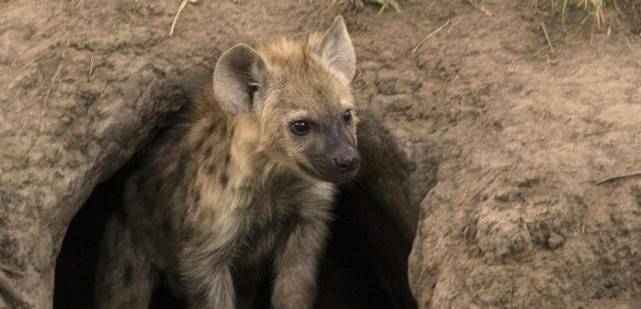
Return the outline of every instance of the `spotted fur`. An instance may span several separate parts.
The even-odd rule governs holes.
[[[326,35],[314,34],[302,39],[282,39],[262,45],[255,50],[245,46],[236,46],[220,58],[213,80],[214,88],[209,84],[196,94],[190,115],[164,135],[147,153],[143,165],[127,182],[124,212],[112,216],[107,227],[97,277],[96,301],[99,308],[147,308],[158,277],[168,278],[175,293],[184,296],[193,308],[228,309],[250,304],[258,279],[270,263],[274,271],[272,303],[276,309],[299,309],[312,308],[316,291],[318,261],[324,247],[336,183],[354,176],[355,170],[339,173],[332,162],[339,155],[356,149],[356,114],[349,83],[355,73],[353,51],[342,19],[338,18]],[[303,118],[314,124],[314,131],[305,137],[294,135],[290,123]],[[355,113],[347,121],[346,112]]]

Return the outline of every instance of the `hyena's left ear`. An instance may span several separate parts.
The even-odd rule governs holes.
[[[233,115],[248,113],[252,110],[254,97],[257,92],[263,87],[266,75],[265,70],[266,66],[263,59],[256,50],[244,44],[238,44],[228,50],[222,54],[215,67],[213,81],[214,95],[223,110]]]
[[[354,78],[356,67],[356,59],[352,43],[344,22],[343,18],[339,15],[334,21],[330,29],[325,34],[321,42],[320,49],[321,56],[329,62],[330,66],[349,81],[350,81]]]

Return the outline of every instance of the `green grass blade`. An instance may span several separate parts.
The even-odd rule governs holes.
[[[378,0],[379,4],[381,4],[381,7],[378,12],[377,15],[381,15],[389,5],[391,0]]]
[[[563,23],[565,23],[565,17],[566,15],[569,2],[569,0],[563,0],[561,12],[562,20]]]

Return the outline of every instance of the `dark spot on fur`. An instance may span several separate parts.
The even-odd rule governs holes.
[[[185,225],[182,233],[179,234],[181,245],[182,246],[183,246],[198,233],[196,231],[193,225]]]
[[[186,152],[185,152],[180,156],[176,169],[178,170],[176,171],[180,176],[185,171],[188,165],[189,159],[189,154]]]
[[[200,193],[200,191],[195,191],[193,197],[194,195],[194,203],[197,204],[199,203],[201,198]]]
[[[206,169],[206,173],[209,175],[213,175],[215,172],[215,164],[212,162],[211,162],[207,165]]]
[[[205,157],[207,158],[211,157],[211,156],[213,149],[213,144],[209,144],[205,152]]]
[[[215,132],[217,125],[216,123],[212,123],[207,127],[206,132],[206,134],[209,135],[213,135],[214,131]]]
[[[314,98],[320,102],[324,101],[326,98],[325,90],[322,87],[318,86],[313,88],[314,95],[313,93]]]
[[[226,125],[222,125],[221,128],[221,135],[224,136],[227,134],[227,127]]]
[[[227,153],[225,159],[225,166],[226,166],[230,163],[231,157],[229,153]]]
[[[166,188],[173,188],[179,186],[183,181],[184,175],[188,175],[187,170],[190,166],[189,162],[190,158],[188,151],[184,151],[180,156],[173,169],[166,177]]]
[[[220,181],[224,187],[225,186],[226,186],[228,182],[228,176],[226,172],[223,172],[220,177]]]
[[[194,149],[197,151],[200,151],[202,148],[205,142],[206,138],[206,136],[202,136],[204,137],[200,138],[196,144]]]
[[[129,265],[127,265],[124,271],[123,279],[125,286],[130,286],[132,282],[133,274],[133,266]]]

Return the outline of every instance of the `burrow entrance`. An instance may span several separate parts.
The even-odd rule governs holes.
[[[315,308],[324,309],[416,309],[416,304],[410,292],[407,277],[407,259],[411,249],[413,236],[406,225],[402,227],[399,218],[404,216],[406,221],[416,219],[409,204],[407,179],[411,168],[386,131],[371,117],[363,117],[359,129],[359,148],[366,164],[365,172],[356,182],[340,187],[334,212],[335,220],[331,226],[331,235],[320,271],[318,295]],[[122,206],[121,199],[124,181],[137,166],[136,159],[132,159],[109,179],[95,188],[88,200],[74,217],[68,229],[57,260],[54,293],[54,308],[94,308],[93,293],[96,262],[104,228],[108,218]],[[172,297],[170,291],[161,287],[155,290],[151,308],[184,308],[186,304],[182,300]],[[185,95],[191,92],[196,84],[192,82],[209,73],[212,69],[199,67],[177,78],[175,82]],[[262,290],[262,308],[269,308],[269,281]],[[159,99],[176,100],[176,96],[159,94]],[[171,116],[166,124],[171,122]]]
[[[417,308],[409,291],[406,272],[407,266],[407,259],[411,246],[402,236],[399,230],[391,221],[381,206],[377,204],[364,184],[357,183],[341,188],[335,210],[335,220],[331,227],[332,235],[321,267],[319,289],[316,308],[387,309],[404,309]],[[109,216],[120,207],[123,183],[130,171],[135,168],[136,162],[130,162],[112,177],[96,188],[87,202],[76,215],[70,225],[57,260],[54,296],[54,308],[93,308],[94,271],[103,230]],[[171,296],[169,290],[161,287],[155,291],[151,308],[185,308],[184,302]],[[263,308],[269,308],[269,286],[266,286],[262,304],[267,304]]]

